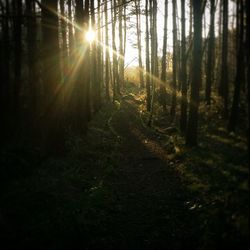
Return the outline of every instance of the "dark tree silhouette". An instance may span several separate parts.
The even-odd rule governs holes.
[[[215,36],[214,32],[215,14],[215,0],[210,0],[210,26],[209,33],[208,52],[207,62],[206,71],[206,91],[205,96],[207,104],[210,105],[211,99],[211,88],[213,84],[214,70],[214,61],[215,63],[214,56],[214,50]]]
[[[199,88],[201,84],[201,73],[202,39],[202,17],[201,2],[193,0],[192,4],[193,8],[193,22],[194,26],[193,47],[193,67],[191,85],[191,90],[189,114],[187,126],[186,143],[191,146],[196,146],[197,144],[198,119],[199,101]]]
[[[186,37],[185,24],[186,26],[185,19],[185,0],[182,0],[181,3],[181,18],[182,16],[181,23],[182,36],[181,45],[181,91],[182,95],[181,100],[181,109],[180,128],[183,133],[184,133],[186,129],[187,117],[187,74],[186,55]]]

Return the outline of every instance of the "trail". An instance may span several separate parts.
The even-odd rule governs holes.
[[[28,249],[36,247],[36,249],[125,249],[197,249],[198,243],[196,239],[195,212],[190,210],[189,201],[194,199],[187,189],[175,168],[175,163],[169,159],[167,151],[162,145],[167,139],[148,128],[141,122],[139,109],[141,102],[132,95],[127,95],[122,98],[116,109],[110,104],[95,117],[90,124],[88,134],[82,138],[77,138],[77,144],[72,144],[72,153],[62,158],[49,158],[37,164],[29,154],[25,158],[13,160],[6,168],[20,169],[18,175],[12,176],[2,184],[2,192],[0,198],[0,240],[9,245],[9,249]]]
[[[157,140],[157,136],[148,129],[141,123],[139,109],[138,109],[140,102],[131,96],[126,96],[122,99],[119,111],[115,113],[110,124],[115,135],[119,137],[121,141],[120,150],[122,155],[118,170],[118,174],[114,177],[110,177],[105,181],[115,192],[117,197],[117,201],[122,209],[123,213],[116,218],[115,216],[111,222],[114,228],[119,231],[121,238],[120,246],[124,249],[183,249],[187,247],[194,247],[195,242],[192,242],[191,228],[191,214],[186,205],[189,198],[184,186],[177,173],[171,165],[167,157],[167,153],[161,146]]]

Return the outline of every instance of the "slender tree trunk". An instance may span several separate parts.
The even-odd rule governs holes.
[[[175,116],[176,108],[176,92],[177,74],[177,49],[178,51],[177,44],[177,33],[176,14],[176,0],[172,0],[173,20],[173,70],[172,89],[172,100],[171,109],[170,113],[173,118]]]
[[[202,20],[201,1],[193,0],[192,4],[193,6],[193,21],[194,25],[193,52],[193,67],[191,87],[190,105],[189,116],[187,126],[186,143],[190,146],[196,146],[197,144],[198,117],[199,103],[199,88],[201,80],[201,60],[202,54],[201,56],[202,48]]]
[[[148,6],[149,0],[146,0],[146,5],[145,9],[146,13],[144,14],[146,14],[145,19],[146,17],[146,35],[145,39],[146,45],[146,80],[146,94],[147,92],[146,101],[147,111],[150,111],[151,96],[150,81],[150,66],[149,43],[149,24],[148,22],[149,8]]]
[[[86,130],[87,123],[91,118],[91,109],[90,88],[90,64],[89,66],[90,58],[90,45],[85,41],[84,45],[85,47],[84,52],[85,50],[85,55],[83,63],[84,69],[83,71],[84,75],[83,81],[82,85],[83,85],[80,96],[80,105],[82,104],[82,100],[83,98],[84,102],[83,108],[79,107],[80,108],[79,113],[82,109],[83,110],[82,115],[82,120],[84,124],[84,130]],[[90,2],[89,0],[85,0],[85,6],[83,14],[83,24],[84,32],[85,32],[90,29],[89,28],[89,21],[90,17],[89,16]],[[80,38],[79,42],[81,42],[81,36],[82,34],[80,32]]]
[[[238,25],[237,29],[238,31],[237,48],[238,46],[237,57],[237,64],[236,75],[234,84],[234,88],[233,101],[229,120],[228,129],[230,131],[235,131],[238,121],[239,106],[240,98],[240,92],[242,84],[244,71],[244,66],[243,64],[244,60],[244,56],[243,52],[244,48],[243,49],[244,43],[244,17],[243,0],[238,0],[237,4],[239,4],[239,19],[237,23]]]
[[[186,56],[186,35],[185,24],[186,26],[185,19],[185,0],[181,0],[181,20],[182,26],[181,24],[182,33],[181,31],[182,36],[181,41],[181,95],[182,93],[181,100],[181,113],[180,124],[180,128],[183,133],[186,131],[187,115],[187,75]]]
[[[113,101],[115,100],[120,93],[120,88],[118,72],[118,65],[117,57],[116,38],[116,24],[117,16],[116,11],[117,7],[115,6],[117,5],[116,2],[118,0],[111,0],[111,9],[112,27],[112,41],[113,59]]]
[[[148,126],[150,126],[152,125],[154,109],[155,89],[155,83],[159,73],[158,71],[157,52],[157,1],[155,0],[152,1],[150,0],[150,4],[151,22],[151,72],[152,78],[151,76],[152,88],[152,94],[151,101],[150,114],[148,122]]]
[[[2,27],[1,31],[2,35],[1,46],[2,46],[1,51],[1,56],[0,61],[1,59],[0,72],[0,85],[1,89],[0,90],[1,120],[1,137],[0,139],[2,143],[8,139],[9,135],[8,130],[10,121],[12,120],[12,107],[11,103],[12,99],[11,91],[10,70],[10,56],[11,52],[10,41],[10,26],[9,22],[10,18],[9,5],[9,0],[5,0],[5,12],[2,8],[1,14],[6,17],[2,19]]]
[[[123,44],[124,48],[123,50],[124,56],[125,57],[126,48],[127,32],[127,23],[126,8],[126,4],[125,0],[123,0],[123,4],[124,4],[123,8],[124,12],[123,15],[124,29],[124,33],[123,31],[124,37],[123,35],[124,40]]]
[[[60,13],[61,21],[60,19],[61,25],[61,61],[62,75],[62,79],[65,79],[66,73],[67,64],[66,66],[67,51],[67,44],[66,29],[66,25],[65,8],[65,2],[64,0],[60,0]],[[63,90],[64,92],[64,87],[65,83],[63,82],[62,81],[63,85]]]
[[[143,68],[142,61],[142,55],[141,50],[142,52],[141,43],[141,27],[140,8],[140,2],[137,0],[135,0],[136,19],[137,37],[138,56],[139,66],[140,85],[141,88],[144,88]]]
[[[70,66],[72,62],[71,61],[71,56],[73,48],[74,41],[73,34],[73,27],[72,22],[73,24],[72,11],[72,0],[68,0],[68,20],[69,18],[68,27],[68,58],[69,56],[68,65],[69,69],[68,69],[70,72]]]
[[[92,66],[91,64],[92,70],[92,86],[93,100],[93,104],[94,112],[96,112],[99,110],[100,106],[100,97],[101,99],[100,90],[100,81],[98,81],[98,74],[99,72],[97,70],[97,46],[95,40],[91,42],[92,51],[91,52],[92,59],[91,57]],[[90,10],[91,8],[91,23],[92,29],[95,33],[96,29],[95,16],[95,9],[94,0],[90,0],[91,5]]]
[[[221,76],[220,72],[221,70],[222,52],[221,54],[222,48],[222,1],[224,0],[218,0],[219,4],[219,12],[218,29],[218,44],[216,48],[216,56],[215,54],[216,61],[215,78],[215,86],[218,90],[218,94],[220,95],[220,84]]]
[[[30,90],[29,96],[30,100],[29,104],[30,110],[30,127],[33,131],[34,125],[34,120],[36,120],[38,111],[38,84],[37,77],[38,79],[37,68],[37,33],[36,35],[37,29],[35,13],[35,5],[32,1],[26,0],[26,13],[28,17],[27,26],[27,31],[28,53],[28,66],[29,70],[28,75],[29,90]]]
[[[207,104],[210,105],[211,101],[211,87],[213,82],[214,70],[214,45],[215,39],[214,28],[215,10],[215,0],[210,0],[210,27],[209,34],[208,53],[207,64],[206,71],[207,69],[206,76],[206,91],[205,96]]]
[[[123,89],[124,85],[124,48],[123,41],[124,43],[123,36],[123,29],[122,25],[123,19],[123,0],[119,0],[119,78],[120,84],[122,87]]]
[[[13,11],[14,15],[13,25],[14,39],[14,53],[15,57],[14,64],[14,79],[13,88],[14,86],[13,93],[13,99],[12,106],[13,104],[14,123],[15,125],[19,124],[20,120],[20,114],[21,110],[20,103],[21,80],[22,66],[22,40],[21,42],[22,36],[22,29],[21,25],[22,21],[22,0],[17,0],[12,2]]]
[[[250,164],[250,48],[248,45],[247,48],[247,86],[247,93],[248,111],[248,126],[247,131],[248,149],[248,159]],[[249,45],[250,43],[250,1],[246,1],[246,44]]]
[[[101,4],[101,0],[98,0],[97,2],[98,6],[97,7],[98,13],[97,30],[97,41],[98,39],[97,48],[97,80],[99,83],[99,94],[97,95],[101,94],[101,90],[103,86],[103,55],[102,46],[99,44],[103,42],[102,38],[102,34],[101,25],[102,21]],[[101,96],[98,97],[101,99]],[[99,103],[100,105],[100,102]]]
[[[193,47],[193,12],[192,1],[194,0],[189,0],[189,32],[189,45],[188,50],[186,54],[187,54],[186,59],[188,61],[187,66],[188,64],[188,77],[187,84],[189,87],[192,77],[192,55],[191,50]]]
[[[109,40],[108,33],[109,35],[108,22],[108,14],[107,5],[107,1],[105,1],[104,11],[105,13],[105,47],[106,45],[105,54],[105,90],[106,98],[109,102],[110,98],[109,89],[110,76],[109,71],[110,73],[109,64],[110,66],[109,49]]]
[[[164,26],[163,43],[163,48],[162,63],[161,76],[160,93],[160,101],[162,105],[164,113],[166,112],[166,61],[167,43],[167,30],[168,12],[168,0],[166,0],[165,3],[165,7],[164,22]]]
[[[222,47],[222,55],[221,74],[221,79],[220,84],[219,93],[224,99],[224,114],[227,118],[228,114],[228,0],[223,0],[223,28]]]
[[[74,130],[77,132],[82,132],[86,131],[87,123],[91,119],[90,96],[90,80],[91,75],[90,70],[91,70],[90,65],[91,60],[90,53],[90,45],[88,41],[84,38],[86,33],[89,29],[89,7],[90,2],[89,0],[85,0],[83,5],[83,0],[75,0],[75,23],[82,29],[75,28],[75,35],[74,39],[76,52],[74,54],[75,67],[75,75],[73,87],[72,103],[73,103],[72,109],[73,117],[72,121]],[[84,56],[80,52],[84,51]]]

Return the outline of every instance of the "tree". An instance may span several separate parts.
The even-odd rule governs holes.
[[[101,92],[103,85],[103,73],[104,75],[103,68],[103,48],[100,43],[104,42],[103,41],[102,35],[103,35],[101,24],[102,22],[103,12],[101,12],[101,0],[99,0],[97,1],[98,7],[97,6],[98,11],[98,15],[97,28],[97,40],[99,41],[97,44],[97,82],[99,82],[98,87],[98,98],[100,99],[98,103],[98,109],[100,108],[101,104]]]
[[[247,47],[247,93],[248,111],[248,126],[247,131],[248,149],[248,158],[250,163],[250,49],[248,45]],[[250,1],[246,1],[246,28],[246,44],[250,44]]]
[[[92,73],[91,78],[92,82],[93,104],[93,108],[95,113],[99,110],[100,106],[100,82],[98,78],[98,74],[99,74],[97,66],[98,61],[97,60],[97,46],[95,40],[91,42],[91,57],[92,55],[91,62]],[[94,32],[96,31],[95,14],[95,9],[94,0],[90,0],[91,18],[91,28],[93,31]]]
[[[137,38],[138,55],[139,67],[140,85],[141,88],[144,88],[143,68],[142,63],[142,54],[141,49],[142,51],[141,38],[141,16],[140,11],[141,13],[140,6],[140,2],[137,0],[135,0],[135,4],[136,20]]]
[[[209,35],[208,50],[208,54],[206,72],[206,91],[205,96],[207,104],[210,105],[211,99],[211,88],[213,80],[214,68],[214,45],[215,39],[214,28],[215,10],[215,0],[210,0],[210,26]]]
[[[182,33],[181,31],[182,36],[181,41],[181,95],[182,93],[181,100],[181,113],[180,124],[180,128],[182,132],[185,132],[186,128],[187,118],[187,75],[186,56],[186,39],[185,24],[186,26],[185,19],[185,0],[182,0],[181,3],[181,27]]]
[[[123,42],[124,44],[123,35],[123,29],[122,25],[123,21],[123,8],[125,8],[125,7],[122,0],[119,0],[119,78],[120,84],[123,88],[124,84],[124,47]]]
[[[156,80],[158,77],[158,65],[157,46],[158,48],[157,41],[157,1],[155,0],[150,0],[150,18],[151,40],[151,76],[152,92],[151,103],[149,120],[148,121],[148,126],[151,126],[152,124],[154,108],[155,94],[155,88]]]
[[[177,33],[176,14],[176,8],[177,10],[176,4],[176,0],[172,0],[172,8],[173,12],[172,16],[173,22],[173,68],[172,87],[172,100],[170,113],[173,118],[175,116],[176,108],[176,94],[177,76],[177,48]]]
[[[113,101],[115,100],[120,93],[120,87],[118,71],[117,51],[116,44],[116,27],[117,13],[116,1],[118,0],[111,0],[111,10],[112,28],[112,46],[113,54],[112,52],[113,58],[113,97]]]
[[[227,116],[228,114],[228,61],[227,63],[228,59],[228,0],[223,0],[223,28],[222,47],[222,55],[221,74],[221,79],[220,84],[219,93],[224,99],[224,115]]]
[[[145,54],[146,52],[146,95],[146,101],[147,111],[150,111],[151,103],[151,97],[150,80],[150,67],[149,42],[149,24],[148,20],[149,12],[149,8],[148,6],[149,0],[146,0],[145,6],[145,10],[146,26],[146,34],[145,38],[146,48]]]
[[[234,88],[233,101],[230,115],[229,119],[228,128],[229,131],[235,131],[238,120],[239,105],[240,99],[240,92],[243,80],[244,68],[243,64],[244,58],[243,50],[244,36],[244,17],[243,0],[238,0],[237,3],[239,9],[238,10],[238,15],[237,20],[238,18],[237,25],[237,35],[238,33],[237,46],[238,50],[237,53],[237,57],[236,74],[234,84]]]
[[[109,84],[110,80],[109,78],[109,74],[110,66],[109,68],[110,63],[109,50],[109,40],[108,33],[109,35],[108,24],[108,18],[107,5],[107,1],[105,1],[105,5],[104,9],[105,15],[105,44],[106,48],[105,53],[105,90],[106,98],[109,102],[110,98],[109,89]]]
[[[1,123],[1,142],[5,141],[8,137],[8,130],[10,121],[11,111],[11,95],[10,66],[11,68],[10,61],[10,54],[11,49],[10,38],[10,24],[9,20],[10,16],[10,7],[9,0],[5,0],[5,8],[1,5],[1,14],[6,17],[1,19],[1,40],[0,55],[1,55],[0,62],[0,100],[1,110],[0,114],[2,122]]]
[[[38,108],[38,84],[37,80],[38,76],[37,63],[37,48],[37,26],[35,14],[35,3],[28,0],[26,0],[26,14],[28,18],[27,27],[27,35],[28,49],[29,47],[28,54],[28,66],[29,70],[28,75],[28,80],[30,93],[29,94],[30,102],[29,100],[30,106],[29,104],[30,110],[30,123],[31,129],[34,129],[34,122],[37,118]]]
[[[188,121],[187,125],[186,140],[187,145],[192,146],[196,146],[197,144],[198,117],[199,103],[199,88],[201,81],[201,61],[202,53],[201,55],[202,49],[202,18],[201,1],[192,0],[193,12],[193,26],[194,30],[193,41],[193,66],[191,86],[191,90],[189,114]]]
[[[161,95],[160,99],[163,109],[164,112],[166,112],[166,60],[167,42],[167,30],[168,12],[168,1],[166,0],[165,3],[165,7],[164,22],[164,26],[163,43],[163,48],[162,61],[161,78],[160,91],[160,95]]]
[[[20,122],[20,111],[21,113],[20,104],[20,95],[21,85],[22,63],[22,25],[21,27],[22,21],[22,0],[15,0],[17,1],[12,1],[12,7],[14,15],[13,25],[14,39],[14,53],[15,57],[14,64],[14,73],[13,94],[12,105],[14,117],[14,124],[16,124]]]

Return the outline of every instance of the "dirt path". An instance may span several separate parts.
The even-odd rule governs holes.
[[[16,157],[14,162],[6,166],[12,170],[20,169],[20,175],[16,176],[11,175],[11,179],[2,184],[2,192],[0,198],[0,241],[9,243],[9,249],[27,249],[31,248],[51,250],[60,249],[185,249],[197,249],[197,240],[192,237],[197,235],[194,226],[195,213],[189,209],[187,203],[194,198],[189,193],[175,170],[175,163],[169,161],[167,152],[161,145],[157,134],[151,131],[141,123],[139,109],[140,102],[133,95],[123,97],[116,110],[113,105],[108,105],[90,122],[88,136],[77,138],[77,143],[70,144],[73,153],[61,158],[49,158],[37,164],[28,153],[25,159],[23,152],[21,160]],[[166,138],[161,137],[163,143]]]
[[[138,107],[139,102],[130,96],[123,98],[120,109],[112,118],[111,125],[116,135],[119,135],[121,141],[120,148],[122,155],[118,170],[118,174],[114,177],[109,177],[104,181],[112,188],[116,194],[118,205],[122,211],[117,218],[113,217],[112,223],[114,228],[119,232],[121,239],[121,245],[123,249],[182,249],[195,246],[195,242],[192,242],[192,238],[190,231],[192,216],[186,205],[189,199],[187,192],[177,174],[168,162],[165,151],[157,142],[157,136],[145,128],[141,122]]]

